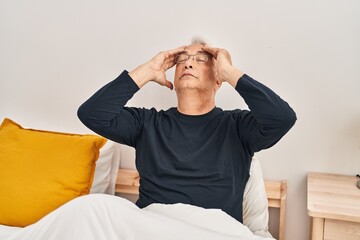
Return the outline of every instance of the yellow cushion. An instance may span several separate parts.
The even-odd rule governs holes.
[[[30,129],[24,129],[18,124],[9,119],[5,119],[0,127],[0,224],[12,226],[26,226],[35,222],[47,214],[70,200],[82,195],[88,194],[92,183],[95,167],[95,163],[99,156],[99,149],[106,143],[106,139],[95,135],[85,135],[61,133]]]

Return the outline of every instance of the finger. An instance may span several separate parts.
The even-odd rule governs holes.
[[[175,62],[175,55],[174,55],[170,57],[169,57],[165,59],[164,60],[165,65],[166,64],[170,63]]]
[[[164,67],[165,72],[166,71],[170,69],[175,66],[175,62],[171,62],[173,63],[166,64]]]
[[[175,57],[171,57],[173,58],[169,58],[165,60],[163,66],[165,70],[165,71],[171,68],[176,64],[175,59]]]
[[[217,65],[217,59],[216,58],[212,58],[212,62],[214,67],[218,66]]]
[[[172,67],[176,64],[172,62],[170,63],[165,64],[162,66],[162,70],[165,72],[172,68]]]
[[[201,50],[203,50],[209,53],[215,57],[217,56],[220,50],[219,48],[212,48],[205,46],[201,48],[203,49]]]
[[[166,81],[164,86],[168,87],[170,90],[173,90],[173,86],[172,82],[171,82],[167,80]]]
[[[186,46],[182,46],[171,50],[168,50],[166,54],[166,57],[171,57],[179,53],[184,51]]]
[[[159,84],[168,88],[171,90],[173,89],[173,85],[172,82],[171,82],[165,78],[163,79],[162,79],[156,82],[160,83]]]

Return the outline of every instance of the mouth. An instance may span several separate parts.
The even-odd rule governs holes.
[[[185,76],[190,76],[196,78],[193,74],[189,73],[185,73],[179,78],[187,77]]]

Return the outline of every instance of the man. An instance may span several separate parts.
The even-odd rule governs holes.
[[[149,61],[139,66],[130,72],[125,71],[117,78],[103,87],[81,106],[78,111],[78,116],[85,125],[97,133],[117,142],[136,148],[136,166],[140,176],[140,195],[136,204],[141,208],[153,203],[185,203],[207,208],[216,208],[221,209],[242,223],[242,204],[244,188],[249,176],[250,163],[254,153],[274,145],[292,127],[296,120],[296,115],[289,105],[271,90],[242,72],[232,65],[230,54],[225,49],[211,48],[201,42],[194,42],[190,45],[159,53]],[[165,110],[124,107],[128,100],[149,81],[154,81],[173,90],[173,84],[166,79],[165,72],[176,65],[174,84],[179,106]],[[251,111],[243,110],[224,111],[215,105],[215,94],[224,81],[229,83],[244,99]]]

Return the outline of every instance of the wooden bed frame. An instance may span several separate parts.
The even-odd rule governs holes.
[[[269,208],[275,208],[279,209],[279,235],[278,240],[284,240],[285,211],[286,204],[286,200],[287,186],[286,181],[265,181],[265,186],[269,204]],[[139,181],[140,177],[137,171],[133,169],[120,169],[117,177],[116,186],[116,194],[130,194],[139,195]]]

